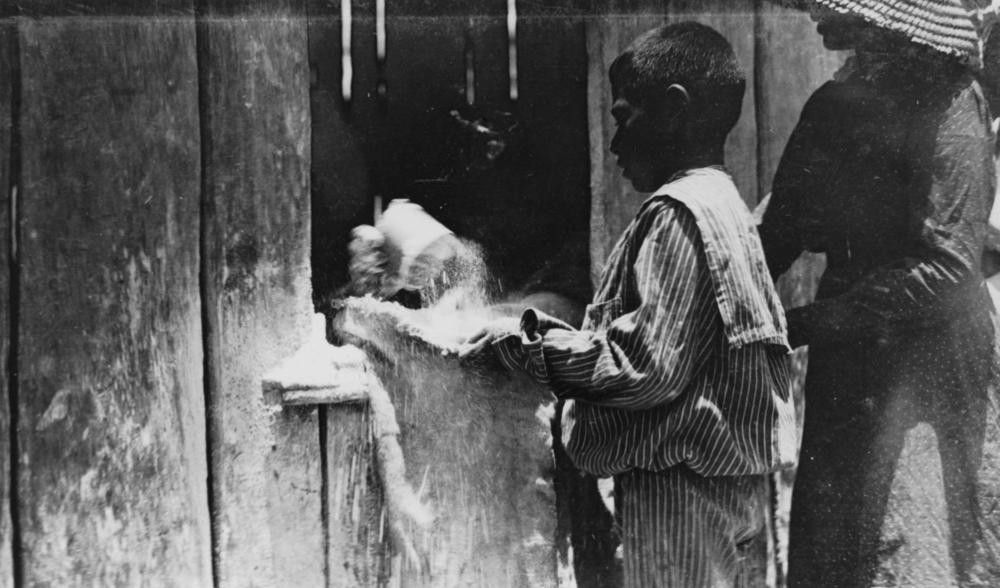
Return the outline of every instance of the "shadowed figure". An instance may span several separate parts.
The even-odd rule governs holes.
[[[998,560],[998,434],[995,389],[994,312],[980,268],[988,217],[995,191],[994,142],[986,99],[976,77],[972,53],[963,58],[964,44],[949,53],[870,21],[866,1],[823,0],[841,11],[817,10],[814,14],[827,49],[856,49],[856,57],[810,98],[790,139],[775,178],[772,200],[761,225],[761,236],[772,274],[779,277],[803,251],[826,253],[827,265],[814,303],[787,312],[791,344],[810,345],[804,431],[792,506],[789,551],[789,583],[793,586],[950,585],[995,586],[1000,579]]]

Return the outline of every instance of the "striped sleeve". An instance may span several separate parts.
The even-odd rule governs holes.
[[[496,350],[502,362],[511,367],[518,367],[539,380],[548,383],[559,397],[579,399],[602,406],[640,410],[668,403],[684,391],[699,367],[711,354],[710,344],[718,326],[718,313],[700,235],[692,214],[681,205],[664,206],[652,224],[638,252],[633,269],[639,302],[637,307],[615,318],[605,330],[589,331],[556,328],[537,333],[525,333],[496,342]]]

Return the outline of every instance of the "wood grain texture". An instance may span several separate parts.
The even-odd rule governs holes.
[[[321,510],[321,472],[317,408],[311,407],[282,408],[276,395],[263,396],[261,376],[296,350],[310,335],[311,303],[309,256],[310,215],[309,190],[310,140],[306,26],[300,6],[283,3],[243,3],[232,17],[233,7],[209,3],[198,24],[204,147],[204,292],[209,360],[209,410],[217,575],[220,586],[321,586],[325,581],[324,533]]]
[[[385,528],[385,511],[376,465],[376,458],[367,403],[328,406],[325,411],[327,434],[326,448],[329,471],[326,499],[328,503],[329,520],[328,529],[328,552],[329,570],[327,586],[331,588],[384,585],[389,581],[392,554]]]
[[[0,16],[0,588],[9,588],[14,585],[13,532],[10,508],[11,504],[12,480],[10,436],[10,416],[11,400],[9,359],[12,310],[11,305],[11,240],[13,227],[10,216],[10,202],[11,170],[13,77],[15,73],[13,67],[16,27],[13,19]]]
[[[22,190],[20,198],[21,269],[19,350],[19,515],[22,531],[25,585],[209,585],[211,576],[198,270],[199,149],[194,19],[51,18],[19,21],[22,76]]]

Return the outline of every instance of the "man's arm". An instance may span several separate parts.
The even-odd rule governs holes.
[[[501,339],[493,346],[504,365],[524,370],[537,379],[550,384],[558,397],[578,399],[605,406],[629,409],[646,409],[669,402],[683,391],[702,362],[717,331],[718,312],[700,235],[691,213],[677,203],[663,208],[652,224],[635,261],[636,286],[641,302],[637,308],[616,318],[605,331],[579,331],[563,328],[533,329],[530,323],[539,315],[530,310],[525,313],[525,328],[520,334]]]
[[[906,256],[876,268],[846,293],[787,312],[790,336],[798,345],[817,340],[843,341],[899,332],[909,327],[930,325],[957,310],[969,299],[966,295],[981,286],[978,271],[995,179],[991,151],[991,140],[980,113],[967,108],[946,121],[925,144],[927,150],[913,167],[918,179],[913,186],[909,212],[911,245]]]
[[[773,279],[777,280],[795,261],[804,249],[800,234],[801,202],[803,196],[824,189],[831,167],[828,141],[825,125],[840,119],[835,111],[836,85],[827,84],[815,92],[804,106],[799,120],[786,145],[774,177],[771,196],[758,229],[767,264]]]

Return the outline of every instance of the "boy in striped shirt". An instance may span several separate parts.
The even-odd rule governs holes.
[[[784,316],[768,273],[754,222],[723,165],[724,140],[739,118],[746,81],[729,43],[713,29],[693,22],[658,27],[635,40],[611,65],[612,113],[619,127],[610,147],[625,175],[640,192],[652,192],[611,253],[581,331],[529,308],[517,323],[499,321],[468,341],[465,356],[491,348],[504,366],[522,371],[549,385],[557,397],[566,399],[562,429],[565,448],[579,469],[615,480],[616,516],[622,536],[626,586],[732,586],[747,582],[747,570],[764,568],[763,553],[747,549],[765,531],[766,474],[791,463],[796,452],[794,414],[789,395],[788,350]]]

